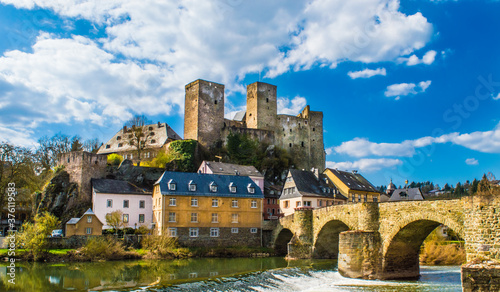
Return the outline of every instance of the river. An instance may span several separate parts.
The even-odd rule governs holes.
[[[337,262],[333,260],[309,260],[287,261],[282,258],[272,257],[268,258],[202,258],[179,260],[146,261],[148,260],[83,263],[17,263],[15,285],[8,284],[6,263],[0,264],[0,291],[172,291],[341,291],[461,291],[460,270],[459,266],[447,267],[428,266],[421,267],[421,278],[417,281],[375,281],[343,278],[337,271]]]

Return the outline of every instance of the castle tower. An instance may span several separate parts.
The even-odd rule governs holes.
[[[277,91],[276,86],[269,84],[260,82],[256,82],[247,86],[247,101],[246,124],[248,128],[270,130],[274,132],[276,128],[277,108]]]
[[[205,147],[210,148],[217,142],[221,140],[221,130],[224,125],[224,85],[199,79],[190,83],[185,86],[185,107],[184,130],[184,139],[192,139],[196,140]]]

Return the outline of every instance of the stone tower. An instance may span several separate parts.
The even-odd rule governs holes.
[[[70,152],[64,153],[59,157],[58,166],[64,166],[70,177],[70,182],[78,183],[80,188],[79,193],[80,198],[76,201],[83,202],[91,202],[92,198],[91,183],[91,178],[104,178],[106,174],[107,159],[107,155],[95,154],[84,151],[74,151]]]
[[[270,84],[259,82],[255,82],[247,86],[247,102],[246,123],[248,128],[275,131],[276,127],[277,107],[277,90],[276,86]]]
[[[185,86],[185,108],[184,131],[184,139],[192,139],[196,140],[201,144],[210,148],[217,142],[221,140],[221,130],[224,126],[224,85],[199,79],[190,83]]]

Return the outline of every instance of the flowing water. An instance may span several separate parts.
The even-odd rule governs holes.
[[[198,291],[393,291],[461,291],[460,274],[460,267],[421,267],[421,278],[417,281],[375,281],[344,278],[337,271],[337,262],[333,260],[309,260],[287,261],[282,258],[274,257],[270,258],[205,258],[177,260],[99,262],[95,263],[17,263],[15,285],[9,285],[6,264],[0,264],[0,291]]]

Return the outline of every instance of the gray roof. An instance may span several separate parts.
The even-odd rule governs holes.
[[[72,218],[65,224],[74,224],[79,223],[77,222],[81,219],[79,218]]]
[[[122,194],[138,194],[151,195],[151,192],[148,192],[126,181],[117,180],[109,179],[92,179],[91,181],[93,189],[96,193]]]
[[[155,149],[160,148],[166,143],[170,140],[180,140],[182,139],[168,124],[164,123],[159,123],[157,124],[152,124],[143,126],[147,129],[148,134],[153,133],[151,140],[154,140],[154,143],[148,143],[147,149]],[[128,135],[130,128],[124,134],[124,128],[121,128],[111,139],[100,147],[97,154],[106,154],[127,151],[133,151],[137,148],[133,145],[129,145],[128,141]],[[119,148],[119,143],[121,145]]]
[[[338,192],[336,188],[333,188],[327,184],[325,180],[325,176],[321,175],[319,180],[313,172],[292,169],[289,171],[295,185],[297,192],[293,192],[288,195],[283,189],[280,199],[286,199],[305,196],[310,197],[316,197],[337,198],[347,200],[347,198]],[[330,193],[328,193],[328,189],[332,189]]]
[[[207,164],[205,165],[210,168],[214,174],[234,175],[247,176],[264,177],[254,166],[249,166],[226,163],[209,161],[203,161]]]
[[[234,121],[238,121],[242,122],[245,119],[246,111],[239,111],[241,112],[237,112],[233,118]]]
[[[95,214],[90,207],[83,215],[95,215]]]
[[[394,201],[415,200],[423,200],[425,199],[419,188],[407,188],[403,189],[396,189],[392,194],[389,200],[390,201]]]
[[[356,172],[352,172],[342,171],[336,169],[332,169],[328,168],[332,173],[348,187],[353,190],[365,191],[370,192],[375,192],[379,193],[379,191],[367,180],[360,174]]]
[[[191,196],[205,196],[228,197],[259,198],[264,198],[261,190],[248,176],[221,175],[215,174],[189,173],[165,171],[161,178],[155,183],[155,185],[159,184],[161,194],[168,195]],[[176,190],[169,190],[168,185],[169,182],[174,182],[176,185]],[[211,183],[217,185],[217,192],[210,192],[210,187]],[[189,191],[189,184],[196,184],[196,191]],[[229,185],[236,186],[236,192],[234,193],[230,192]],[[252,187],[254,189],[254,193],[248,192],[248,187]]]

